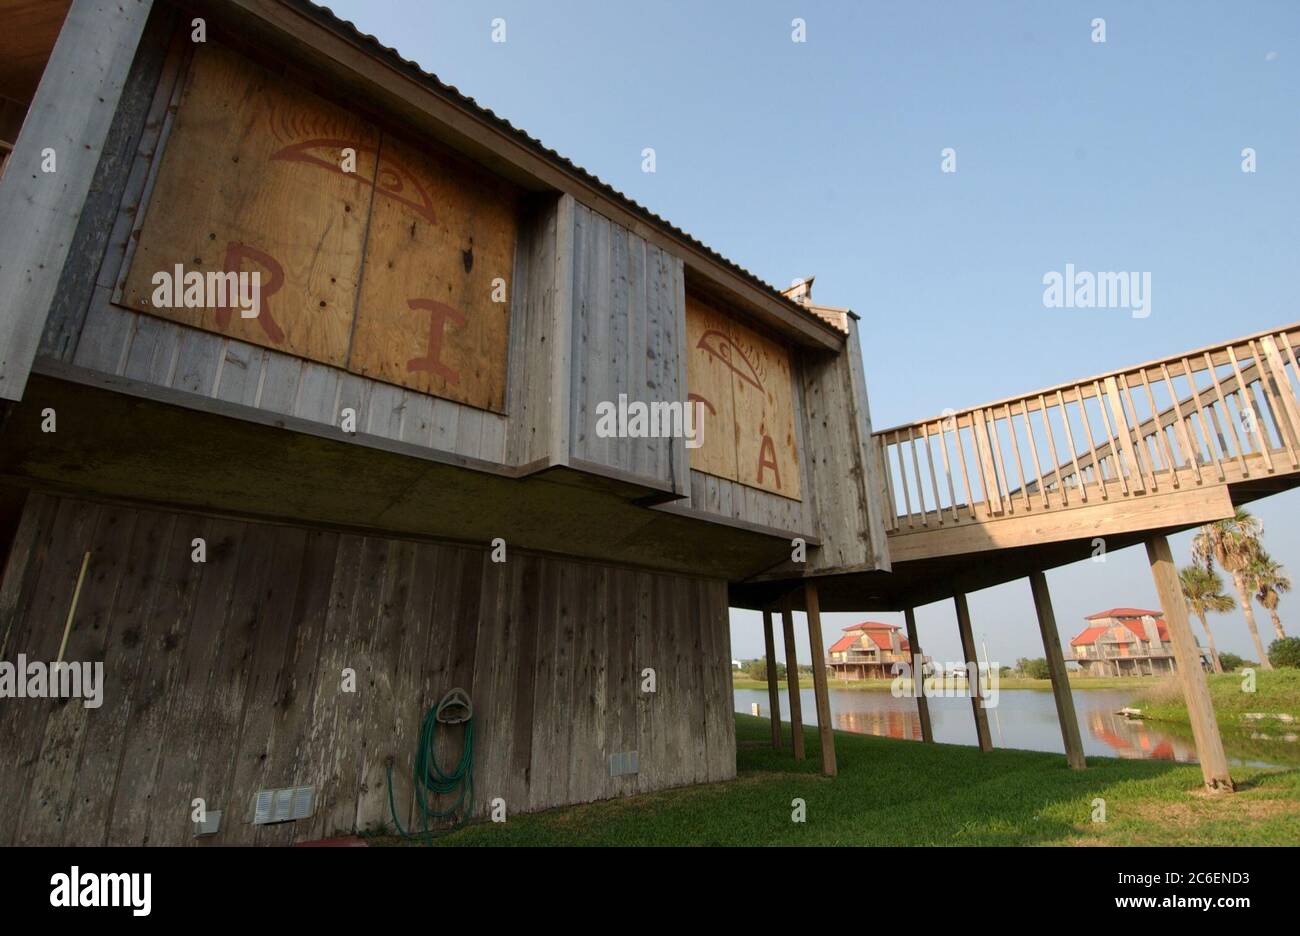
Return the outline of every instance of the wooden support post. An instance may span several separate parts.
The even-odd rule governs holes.
[[[815,697],[821,752],[822,771],[825,776],[834,777],[837,773],[836,755],[832,728],[825,659],[825,650],[820,619],[819,597],[816,582],[806,582],[804,586],[805,607],[810,641]]]
[[[914,608],[909,607],[904,609],[907,634],[911,653],[913,688],[915,692],[923,742],[933,742],[932,729],[927,699],[924,692],[924,675],[922,661],[923,655],[917,635]]]
[[[1205,784],[1210,791],[1230,792],[1234,789],[1198,651],[1189,624],[1177,571],[1166,536],[1153,536],[1145,543],[1160,602],[1173,646],[1174,656]]]
[[[21,400],[97,166],[152,7],[152,0],[110,5],[91,0],[73,0],[7,163],[0,191],[0,253],[5,266],[0,279],[0,399]],[[57,147],[57,172],[42,172],[47,147]]]
[[[779,705],[779,695],[772,615],[770,608],[763,608],[763,616],[767,677],[767,683],[770,713],[772,745],[774,749],[782,748],[781,727],[781,717]]]
[[[1079,728],[1066,669],[1060,646],[1060,641],[1045,574],[1040,571],[1033,571],[1029,578],[1039,626],[1068,764],[1072,769],[1081,770],[1086,766]]]
[[[973,639],[969,610],[965,594],[960,591],[954,591],[954,601],[956,608],[959,632],[964,658],[967,663],[968,685],[970,691],[979,748],[986,752],[992,749],[991,738],[988,725],[987,714],[983,707],[983,692],[978,670],[978,658]],[[975,664],[976,678],[972,681],[969,677],[971,663]]]
[[[805,747],[802,723],[795,638],[793,620],[793,593],[785,595],[782,612],[787,672],[787,689],[789,704],[793,754],[796,761],[805,760]]]

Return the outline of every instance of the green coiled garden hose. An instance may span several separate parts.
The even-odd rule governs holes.
[[[473,801],[473,734],[472,707],[468,695],[460,688],[449,691],[438,704],[427,711],[422,722],[413,773],[416,814],[423,828],[404,829],[397,814],[393,792],[391,762],[387,774],[390,812],[399,835],[406,837],[423,836],[428,842],[436,831],[450,831],[460,827],[471,816]],[[459,761],[451,771],[445,772],[438,764],[436,750],[438,724],[464,724],[463,748]],[[448,809],[441,810],[433,808],[438,796],[451,796],[458,792],[457,799]],[[439,829],[430,826],[449,819],[453,821]]]

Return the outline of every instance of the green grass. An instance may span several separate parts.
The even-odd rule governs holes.
[[[437,840],[444,846],[519,845],[828,845],[1293,844],[1300,840],[1300,771],[1237,768],[1232,771],[1240,792],[1231,796],[1203,794],[1199,766],[1089,757],[1087,771],[1069,771],[1062,755],[1005,750],[984,754],[973,748],[914,742],[835,732],[840,775],[833,779],[820,776],[818,732],[806,729],[807,761],[795,765],[788,750],[772,751],[767,720],[737,714],[738,774],[734,781],[695,786],[531,814],[512,815],[506,823],[479,822]],[[792,799],[806,801],[807,822],[791,822]],[[1105,799],[1107,822],[1090,821],[1097,797]]]
[[[1217,718],[1224,728],[1254,725],[1262,730],[1275,732],[1281,729],[1300,732],[1300,725],[1285,726],[1273,720],[1252,723],[1241,716],[1249,713],[1286,714],[1300,720],[1300,670],[1290,669],[1263,671],[1255,670],[1255,693],[1242,691],[1247,678],[1238,673],[1206,676]],[[1167,679],[1149,688],[1133,704],[1142,709],[1144,717],[1154,720],[1187,723],[1188,714],[1177,679]]]
[[[1151,687],[1154,680],[1150,677],[1106,677],[1070,676],[1071,689],[1093,690],[1100,689],[1145,689]],[[829,688],[871,691],[889,691],[893,682],[889,679],[857,680],[846,681],[832,678],[829,682]],[[1049,679],[1005,678],[999,680],[999,689],[1021,689],[1043,691],[1051,691],[1051,683]],[[744,676],[733,676],[733,689],[767,690],[766,680],[757,680]],[[800,673],[800,684],[802,688],[812,688],[812,676]],[[778,681],[778,687],[784,690],[787,682],[783,679]]]

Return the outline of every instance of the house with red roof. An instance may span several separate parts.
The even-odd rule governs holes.
[[[1136,608],[1112,608],[1086,617],[1088,626],[1069,642],[1073,658],[1086,674],[1095,676],[1156,675],[1173,674],[1176,669],[1169,633],[1161,611]],[[1203,667],[1207,661],[1205,650],[1199,648]]]
[[[865,621],[843,628],[844,635],[829,648],[826,659],[829,677],[845,679],[881,679],[894,677],[893,667],[896,662],[905,662],[911,665],[911,649],[907,637],[901,634],[899,626],[872,621]]]

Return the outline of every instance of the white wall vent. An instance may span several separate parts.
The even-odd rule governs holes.
[[[218,810],[205,811],[205,819],[201,822],[192,822],[193,836],[200,837],[214,835],[219,831],[222,815],[222,811]]]
[[[258,825],[292,821],[310,817],[314,810],[314,786],[307,786],[262,790],[257,792],[254,803],[252,823]]]
[[[637,774],[639,770],[639,759],[637,751],[613,753],[609,757],[609,775],[612,777]]]

